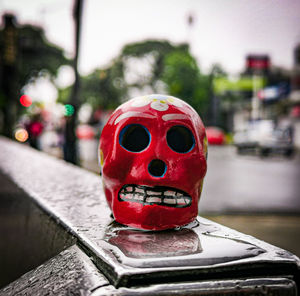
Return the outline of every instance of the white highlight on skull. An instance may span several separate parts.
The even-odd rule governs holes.
[[[189,118],[187,115],[183,114],[178,114],[180,113],[176,114],[175,113],[173,114],[166,114],[162,116],[162,119],[165,121],[174,120],[178,119],[181,120],[185,119],[189,119]]]
[[[148,114],[140,112],[133,111],[129,111],[127,112],[122,114],[118,117],[116,119],[114,123],[115,125],[121,121],[121,120],[132,117],[136,117],[149,118],[155,118],[155,116]]]

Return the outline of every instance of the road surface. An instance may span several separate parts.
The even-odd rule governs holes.
[[[273,156],[263,159],[253,155],[238,155],[233,147],[229,146],[219,147],[210,145],[208,155],[208,169],[199,206],[200,213],[213,212],[258,212],[281,213],[300,213],[300,157],[297,156],[292,159],[277,156]]]

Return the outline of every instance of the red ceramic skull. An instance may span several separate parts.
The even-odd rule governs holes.
[[[99,152],[104,189],[107,201],[117,222],[136,228],[151,230],[160,230],[173,228],[187,224],[194,220],[198,213],[198,204],[206,171],[206,142],[204,126],[199,116],[193,108],[183,101],[174,97],[162,95],[149,95],[131,99],[117,108],[104,127],[100,139]]]

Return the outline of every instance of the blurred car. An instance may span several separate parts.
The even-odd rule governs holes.
[[[260,141],[259,146],[259,152],[261,156],[267,156],[270,154],[281,154],[287,157],[288,157],[292,156],[294,152],[293,137],[293,131],[292,127],[288,127],[284,128],[275,128],[270,136],[265,138]]]
[[[219,127],[209,126],[211,127],[206,127],[206,133],[208,144],[213,145],[223,145],[225,142],[225,135],[222,129],[218,128]]]
[[[93,139],[95,136],[95,132],[92,126],[86,124],[82,124],[78,126],[76,130],[76,135],[78,139],[84,140]]]
[[[262,156],[267,156],[270,154],[282,154],[288,157],[293,155],[294,150],[293,139],[293,128],[290,126],[275,126],[275,123],[271,120],[259,120],[261,121],[251,122],[246,130],[235,133],[234,138],[234,145],[237,147],[238,153],[242,153],[252,151]]]

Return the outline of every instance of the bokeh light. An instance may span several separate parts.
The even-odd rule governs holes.
[[[74,107],[72,105],[68,104],[67,104],[65,105],[64,106],[64,115],[67,116],[72,116],[74,113]]]
[[[20,142],[25,142],[28,138],[28,131],[27,133],[26,129],[22,128],[20,128],[16,130],[15,135],[16,140]]]
[[[30,107],[32,105],[32,101],[30,97],[26,95],[22,95],[20,98],[20,102],[22,106],[26,107]]]

